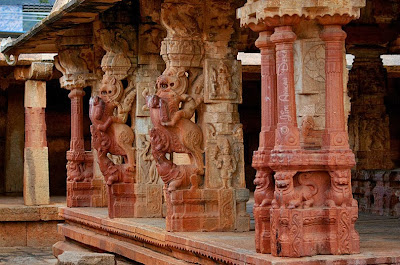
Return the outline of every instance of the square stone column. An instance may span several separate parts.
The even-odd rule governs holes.
[[[358,217],[357,202],[353,199],[350,178],[350,169],[355,165],[354,156],[349,147],[345,119],[343,91],[344,70],[344,42],[346,35],[340,27],[359,16],[359,10],[366,1],[354,1],[342,2],[323,0],[310,7],[310,3],[302,1],[248,1],[237,13],[243,27],[247,26],[256,31],[261,31],[274,26],[274,32],[269,39],[275,44],[276,58],[276,67],[275,71],[277,91],[277,106],[270,111],[277,114],[274,147],[264,160],[257,151],[253,165],[258,169],[256,178],[259,191],[255,193],[256,225],[256,251],[264,253],[271,251],[272,256],[295,257],[310,256],[320,254],[351,254],[359,252],[359,236],[355,229],[354,224]],[[314,94],[325,103],[325,129],[321,126],[324,121],[319,121],[319,134],[315,134],[313,117],[309,115],[303,124],[302,133],[300,137],[296,111],[303,106],[299,106],[295,99],[295,81],[300,82],[297,90],[304,94]],[[294,60],[297,56],[293,45],[296,39],[295,31],[302,36],[320,35],[321,43],[317,37],[314,43],[299,43],[310,45],[305,58],[296,69]],[[275,187],[272,202],[266,178],[261,176],[262,171],[269,168],[274,172]],[[304,72],[322,85],[295,79],[295,70],[301,73],[301,78]],[[318,27],[314,28],[299,26],[299,23],[317,22],[323,25],[323,31]],[[262,82],[263,89],[269,89],[273,78],[269,77],[268,82]],[[264,61],[262,65],[263,73],[272,68]],[[268,109],[269,104],[262,104],[262,112]],[[263,125],[271,119],[263,115]],[[325,93],[320,93],[320,85],[324,86]],[[264,202],[265,209],[258,207]],[[262,135],[266,128],[262,128]]]
[[[27,80],[25,83],[25,97],[24,101],[25,111],[25,137],[24,160],[24,201],[26,205],[38,205],[49,204],[49,177],[48,154],[48,150],[46,136],[45,109],[46,105],[46,81],[41,81]]]

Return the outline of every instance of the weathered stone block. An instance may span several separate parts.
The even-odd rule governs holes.
[[[49,204],[49,182],[48,159],[48,147],[36,148],[26,147],[24,151],[24,200],[26,205],[36,205]]]
[[[36,108],[45,108],[46,106],[46,83],[45,81],[41,81],[27,80],[25,83],[25,97],[24,104],[25,108],[29,107]]]
[[[58,261],[57,265],[115,265],[116,263],[115,256],[111,254],[101,253],[90,253],[70,251],[65,251],[64,253],[58,256]]]

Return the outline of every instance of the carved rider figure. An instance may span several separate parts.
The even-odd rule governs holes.
[[[101,97],[90,98],[90,118],[92,122],[91,130],[93,139],[93,147],[98,151],[99,163],[100,168],[103,174],[107,179],[107,184],[110,185],[115,182],[132,182],[132,174],[135,170],[135,152],[133,147],[134,135],[133,130],[122,121],[120,117],[114,115],[114,109],[118,106],[118,102],[113,95],[117,95],[115,90],[123,89],[121,81],[117,80],[113,77],[105,76],[102,83],[100,90]],[[116,165],[111,161],[107,155],[108,153],[123,156],[126,163],[121,165]]]
[[[151,141],[152,153],[157,163],[157,168],[160,175],[164,182],[169,185],[169,191],[174,190],[189,182],[189,178],[192,188],[197,187],[199,176],[204,174],[204,167],[202,153],[202,143],[203,139],[200,127],[190,120],[192,117],[199,102],[186,93],[188,84],[186,73],[173,68],[167,70],[157,79],[157,91],[156,95],[147,97],[147,103],[150,110],[151,119],[154,127],[151,131]],[[166,153],[188,153],[192,163],[193,164],[177,166],[166,158]]]

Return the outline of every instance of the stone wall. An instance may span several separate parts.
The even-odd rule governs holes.
[[[385,109],[387,114],[385,119],[378,120],[378,125],[382,127],[378,130],[386,129],[390,135],[390,139],[387,143],[389,150],[385,153],[386,159],[379,160],[392,163],[391,167],[385,169],[381,164],[380,168],[372,169],[359,165],[356,170],[352,172],[352,177],[353,193],[359,204],[360,211],[382,215],[400,216],[400,173],[397,168],[400,166],[400,117],[399,113],[400,103],[400,78],[387,78],[387,89],[382,98],[380,102],[384,103],[383,109]],[[360,134],[353,134],[352,141],[355,143],[365,141],[367,137],[364,137]],[[370,123],[367,132],[377,130],[374,124]],[[379,152],[374,151],[374,154],[369,157],[377,159]],[[370,108],[373,110],[382,109],[382,108]],[[361,159],[366,158],[363,155]],[[349,122],[353,122],[350,118]],[[366,165],[374,165],[372,163]],[[379,162],[378,158],[376,161]]]

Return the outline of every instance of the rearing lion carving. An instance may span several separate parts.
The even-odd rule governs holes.
[[[184,72],[178,72],[170,71],[160,76],[157,81],[157,91],[156,95],[147,97],[147,104],[150,110],[151,119],[154,127],[151,131],[151,143],[153,155],[157,162],[157,167],[160,175],[164,182],[169,185],[169,191],[174,190],[190,180],[193,188],[198,186],[198,177],[204,174],[204,167],[202,153],[203,134],[200,127],[190,120],[194,113],[199,101],[184,93],[186,92],[187,80]],[[175,152],[178,153],[187,153],[192,161],[191,165],[178,166],[172,163],[166,158],[166,154]]]

